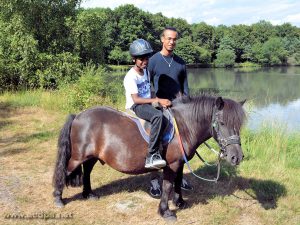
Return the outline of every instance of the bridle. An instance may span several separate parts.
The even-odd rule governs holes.
[[[176,120],[174,116],[172,116],[174,122],[175,132],[177,135],[180,149],[182,153],[184,161],[187,164],[188,168],[193,175],[200,179],[211,182],[217,182],[219,178],[220,172],[220,159],[226,156],[227,152],[226,147],[233,144],[237,144],[241,145],[240,139],[239,135],[235,134],[225,138],[220,129],[220,124],[223,123],[223,110],[218,110],[216,106],[214,106],[213,110],[212,121],[211,125],[212,129],[211,135],[216,139],[220,147],[220,151],[219,153],[211,147],[205,142],[204,143],[208,148],[216,154],[218,155],[218,160],[216,164],[214,165],[205,162],[205,161],[196,150],[196,154],[200,159],[202,161],[207,165],[210,166],[217,166],[217,174],[216,178],[212,179],[210,179],[204,178],[194,173],[186,157],[181,138],[179,132]],[[169,108],[168,110],[171,115],[173,115],[172,114]]]
[[[237,144],[241,145],[240,138],[241,137],[237,134],[232,135],[228,137],[224,137],[224,136],[221,131],[220,126],[222,122],[223,124],[223,110],[218,110],[215,105],[213,109],[212,122],[212,136],[215,137],[215,138],[219,145],[220,149],[220,157],[223,157],[227,155],[227,152],[226,147],[230,145]],[[215,133],[216,135],[213,134]]]

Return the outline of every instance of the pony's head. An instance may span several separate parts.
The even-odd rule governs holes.
[[[226,159],[230,164],[234,166],[239,164],[242,160],[244,156],[242,151],[240,139],[240,130],[245,118],[245,113],[242,107],[245,101],[238,103],[232,100],[228,99],[222,99],[222,97],[217,97],[215,101],[213,108],[212,123],[212,135],[219,145],[221,149],[221,157]]]

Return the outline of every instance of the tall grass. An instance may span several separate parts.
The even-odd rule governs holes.
[[[61,84],[58,90],[49,90],[47,91],[39,89],[35,90],[27,90],[15,92],[6,92],[1,95],[0,100],[2,100],[14,107],[33,106],[41,107],[48,110],[56,110],[71,113],[78,112],[97,105],[105,105],[112,106],[116,108],[123,108],[125,96],[124,95],[122,76],[109,72],[103,68],[96,68],[92,66],[85,68],[85,69],[77,82]]]

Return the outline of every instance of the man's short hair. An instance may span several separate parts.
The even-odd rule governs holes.
[[[175,27],[167,26],[167,28],[166,26],[162,32],[160,37],[163,37],[164,36],[164,32],[167,30],[171,30],[177,32],[178,33],[177,29]]]

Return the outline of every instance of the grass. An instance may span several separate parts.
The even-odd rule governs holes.
[[[107,166],[96,165],[92,173],[92,187],[101,198],[96,201],[84,201],[81,197],[81,188],[65,188],[63,196],[69,202],[64,209],[56,209],[53,204],[51,182],[56,155],[56,144],[59,130],[64,122],[68,111],[61,107],[63,100],[56,92],[31,91],[19,93],[6,93],[0,96],[0,205],[1,209],[0,218],[0,224],[139,224],[166,224],[158,215],[157,210],[159,200],[151,198],[148,193],[150,175],[130,176],[118,172]],[[234,169],[223,162],[219,183],[209,183],[198,180],[190,174],[186,166],[184,171],[185,175],[195,188],[193,192],[183,192],[184,199],[188,202],[188,209],[177,211],[178,221],[174,224],[300,224],[300,176],[299,154],[300,138],[299,133],[286,134],[279,126],[271,129],[261,128],[257,134],[245,129],[242,133],[242,142],[245,158],[241,165]],[[195,156],[190,163],[197,174],[212,178],[216,176],[216,169],[202,164]],[[207,150],[205,146],[201,146],[198,150],[204,158],[211,162],[215,161],[215,156]],[[6,219],[9,215],[35,217],[34,219]],[[210,145],[217,149],[216,142],[210,141]],[[170,202],[171,209],[175,209]],[[62,219],[53,219],[53,215],[57,218]]]

